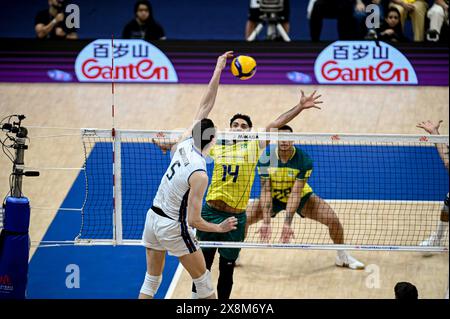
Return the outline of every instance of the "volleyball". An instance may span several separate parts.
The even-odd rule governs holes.
[[[247,80],[253,77],[256,72],[256,60],[249,56],[248,56],[241,55],[235,58],[234,58],[231,64],[231,71],[233,75],[241,80]]]

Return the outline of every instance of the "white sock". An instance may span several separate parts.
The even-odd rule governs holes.
[[[439,221],[438,226],[436,233],[437,238],[440,240],[443,238],[441,237],[443,237],[448,225],[448,222]]]

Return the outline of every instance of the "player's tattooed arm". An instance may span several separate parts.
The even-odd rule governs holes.
[[[259,230],[260,236],[262,242],[268,242],[271,237],[271,218],[272,206],[271,185],[270,178],[261,178],[261,188],[260,203],[262,211],[263,217],[263,222]]]
[[[265,129],[266,132],[269,132],[274,129],[277,129],[288,123],[302,112],[303,110],[312,108],[321,109],[318,104],[324,103],[318,99],[322,96],[321,95],[317,95],[315,90],[310,96],[305,96],[304,92],[301,89],[301,97],[299,102],[292,108],[286,112],[282,114],[277,118],[268,124]],[[260,147],[262,148],[266,147],[269,141],[260,141]]]
[[[441,124],[444,121],[440,120],[440,121],[436,123],[429,120],[428,121],[424,121],[420,122],[416,125],[416,127],[424,129],[426,132],[432,135],[440,135],[439,129]],[[448,145],[444,144],[436,144],[436,147],[441,158],[444,164],[447,169],[449,168],[449,150]]]
[[[292,237],[294,239],[294,233],[291,226],[292,224],[293,218],[301,201],[301,197],[302,191],[306,183],[306,180],[296,180],[289,195],[286,208],[286,215],[282,231],[281,238],[282,243],[289,243]]]

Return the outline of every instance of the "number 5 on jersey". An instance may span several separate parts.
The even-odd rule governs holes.
[[[168,180],[171,180],[172,179],[175,173],[175,167],[180,167],[181,165],[179,161],[175,161],[177,162],[174,162],[172,166],[170,168],[171,172],[166,174],[166,178],[167,176]]]
[[[227,177],[227,175],[233,176],[233,182],[236,183],[238,177],[239,171],[239,165],[237,165],[236,164],[235,169],[233,172],[232,165],[222,165],[223,167],[223,172],[222,181],[226,181]]]

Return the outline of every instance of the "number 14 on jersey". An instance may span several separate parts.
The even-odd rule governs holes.
[[[232,176],[233,178],[233,182],[236,183],[238,177],[239,171],[239,165],[235,165],[234,171],[233,169],[233,165],[222,165],[223,169],[223,172],[222,181],[226,182],[227,176]]]

